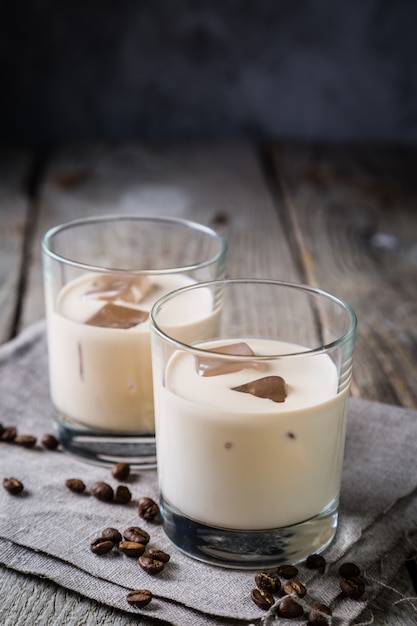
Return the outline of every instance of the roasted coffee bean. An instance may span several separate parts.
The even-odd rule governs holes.
[[[308,615],[308,624],[312,626],[328,626],[331,622],[332,611],[327,605],[320,603],[314,603],[311,608]]]
[[[93,553],[99,555],[103,555],[109,552],[113,549],[114,545],[112,541],[104,537],[98,537],[90,544],[90,548]]]
[[[140,556],[138,560],[139,564],[143,570],[147,573],[151,575],[155,575],[162,571],[164,567],[164,562],[160,561],[149,556]]]
[[[13,442],[17,435],[17,429],[14,427],[4,427],[2,432],[0,436],[0,440],[6,442]]]
[[[42,436],[41,440],[41,444],[46,448],[49,450],[55,450],[59,447],[59,442],[57,438],[52,434],[47,433]]]
[[[17,495],[21,493],[23,491],[24,487],[23,483],[14,477],[3,478],[3,486],[6,491],[13,495]]]
[[[320,573],[324,573],[326,564],[326,562],[323,556],[319,554],[313,554],[309,556],[308,556],[306,560],[305,564],[308,569],[312,569],[320,571]]]
[[[358,566],[354,563],[350,562],[346,562],[339,567],[339,575],[343,578],[347,578],[356,577],[360,575],[360,570]]]
[[[145,546],[144,544],[132,541],[122,540],[118,545],[119,550],[124,554],[130,557],[138,557],[143,554],[145,550]]]
[[[90,493],[100,501],[109,502],[113,500],[114,495],[112,487],[108,484],[102,481],[96,481],[90,488]]]
[[[140,517],[147,521],[155,521],[158,516],[159,516],[160,512],[158,504],[155,501],[148,497],[143,497],[138,500],[138,513]]]
[[[278,577],[273,573],[266,572],[262,572],[255,575],[255,582],[258,588],[262,590],[266,591],[270,593],[276,593],[281,588],[281,583]]]
[[[285,594],[294,596],[303,597],[306,595],[306,588],[299,580],[293,579],[286,582],[283,587]]]
[[[344,595],[354,600],[359,600],[365,592],[365,585],[363,579],[359,577],[351,577],[345,579],[345,578],[340,581],[340,587]]]
[[[150,535],[146,531],[139,527],[135,526],[131,526],[123,531],[123,536],[126,540],[131,541],[135,541],[142,544],[146,545],[150,539]]]
[[[285,564],[278,566],[278,567],[276,571],[278,575],[282,578],[287,579],[295,578],[298,574],[298,568],[290,564]]]
[[[142,608],[146,606],[152,601],[153,595],[151,591],[144,589],[140,589],[136,590],[132,590],[127,594],[126,599],[129,604],[138,608]]]
[[[72,491],[77,493],[81,493],[84,491],[86,487],[84,482],[80,479],[74,478],[70,478],[65,481],[65,483],[66,487]]]
[[[23,447],[28,448],[33,448],[36,444],[37,440],[35,436],[29,435],[17,435],[14,439],[14,443]]]
[[[166,563],[170,560],[170,555],[167,553],[157,548],[150,548],[148,551],[149,556],[156,560]]]
[[[112,476],[117,480],[122,481],[126,481],[130,474],[130,465],[126,463],[122,462],[119,462],[112,466],[111,471]]]
[[[257,606],[263,610],[268,610],[274,605],[275,601],[272,595],[268,591],[258,588],[254,588],[251,593],[251,599]]]
[[[293,597],[288,596],[284,598],[279,602],[278,607],[278,616],[285,618],[295,618],[303,616],[304,612],[303,607],[299,603],[295,601]]]
[[[124,485],[119,485],[114,491],[114,500],[116,503],[123,504],[127,504],[131,501],[132,495],[128,487]]]
[[[115,545],[118,545],[122,540],[123,539],[121,533],[116,529],[112,527],[108,527],[103,530],[101,536],[112,541]]]

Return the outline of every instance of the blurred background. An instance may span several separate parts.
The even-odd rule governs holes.
[[[144,138],[223,138],[261,139],[265,137],[388,141],[413,143],[417,141],[417,0],[83,0],[0,0],[0,141],[40,145],[70,140]]]

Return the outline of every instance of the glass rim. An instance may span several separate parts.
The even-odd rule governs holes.
[[[229,355],[212,349],[208,350],[185,343],[175,339],[161,329],[155,318],[158,308],[178,295],[197,289],[224,286],[231,284],[256,284],[280,286],[299,291],[303,291],[318,296],[323,297],[337,305],[345,311],[350,321],[347,331],[335,340],[315,348],[310,348],[296,352],[250,356],[250,361],[270,361],[285,357],[294,358],[326,353],[337,347],[346,343],[355,337],[357,326],[357,317],[352,307],[342,299],[322,289],[306,284],[272,279],[254,278],[230,278],[192,284],[170,291],[155,302],[150,311],[149,319],[150,327],[163,339],[178,349],[186,351],[196,356],[216,356],[227,362],[248,362],[248,355]]]
[[[162,275],[176,273],[180,270],[188,272],[214,264],[226,255],[227,243],[223,236],[209,226],[184,218],[160,215],[106,214],[75,219],[59,224],[48,229],[41,239],[41,251],[50,258],[61,263],[88,271],[104,274],[115,273],[125,275]],[[219,245],[219,250],[207,259],[187,265],[157,269],[135,269],[108,267],[82,262],[64,256],[51,249],[51,242],[55,236],[70,229],[87,224],[115,222],[115,221],[151,222],[181,226],[211,236]]]

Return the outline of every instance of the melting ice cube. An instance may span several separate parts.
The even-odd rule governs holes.
[[[147,275],[132,276],[110,275],[97,275],[88,290],[83,296],[83,299],[90,300],[101,300],[110,301],[121,300],[126,302],[139,303],[151,290],[153,285]]]
[[[149,316],[148,312],[118,305],[111,303],[105,305],[96,313],[85,322],[88,325],[120,329],[129,329],[147,320]]]
[[[214,376],[239,371],[246,368],[250,368],[260,370],[264,370],[264,364],[254,361],[235,362],[229,361],[216,357],[203,357],[195,357],[197,373],[201,376]],[[250,347],[244,342],[238,342],[238,343],[220,346],[207,350],[219,353],[240,356],[256,356]]]

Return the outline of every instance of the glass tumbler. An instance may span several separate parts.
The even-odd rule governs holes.
[[[158,477],[164,530],[171,541],[182,551],[205,562],[232,568],[255,569],[297,562],[328,547],[336,532],[349,391],[357,319],[350,306],[329,293],[308,286],[262,279],[212,281],[181,288],[163,297],[153,306],[150,317],[155,407]],[[177,310],[193,310],[195,319],[188,325],[178,329],[173,325]]]
[[[149,312],[152,304],[164,294],[182,286],[223,277],[226,249],[224,239],[209,227],[186,220],[159,216],[107,215],[76,220],[53,228],[46,233],[42,242],[49,364],[50,390],[54,413],[55,428],[64,450],[88,461],[104,465],[124,461],[135,467],[155,467],[154,411],[149,326]],[[179,331],[184,323],[180,310],[174,323]]]

